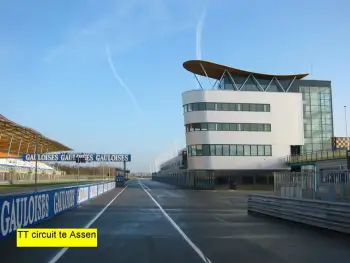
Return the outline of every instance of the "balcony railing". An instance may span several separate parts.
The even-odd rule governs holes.
[[[291,155],[286,157],[286,162],[289,164],[301,163],[305,163],[319,161],[325,160],[340,159],[347,158],[347,150],[345,149],[339,149],[337,150],[321,151],[310,153],[299,155]]]

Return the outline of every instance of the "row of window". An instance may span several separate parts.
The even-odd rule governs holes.
[[[213,144],[204,144],[202,145],[192,145],[188,146],[188,155],[191,156],[272,156],[272,145],[239,145],[233,144],[229,145]]]
[[[190,123],[192,124],[187,124],[185,125],[186,129],[186,132],[199,131],[249,131],[266,132],[270,132],[271,130],[271,124],[249,123]]]
[[[221,103],[205,102],[201,102],[199,103],[193,103],[187,104],[183,106],[184,110],[184,112],[199,111],[243,111],[262,112],[270,112],[270,104],[262,104],[240,103]]]

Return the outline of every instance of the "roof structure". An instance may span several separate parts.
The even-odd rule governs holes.
[[[284,79],[301,79],[309,75],[307,73],[295,74],[283,75],[269,74],[259,73],[238,69],[223,65],[207,61],[199,60],[190,60],[183,63],[184,68],[192,73],[214,79],[220,80],[222,76],[226,71],[233,75],[247,77],[251,74],[257,77],[264,79],[271,79],[273,76],[281,80]]]
[[[46,137],[37,131],[27,127],[18,124],[8,119],[0,114],[0,152],[11,155],[19,156],[25,153],[35,153],[36,137],[37,139],[38,149],[37,153],[42,153],[64,151],[68,151],[72,150],[72,149],[60,143],[50,139]]]

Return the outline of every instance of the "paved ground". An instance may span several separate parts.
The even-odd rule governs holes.
[[[11,186],[0,186],[0,196],[15,194],[28,193],[35,192],[35,187],[31,186],[20,186],[16,187],[15,185]],[[51,189],[63,187],[76,186],[77,184],[81,185],[94,183],[98,183],[98,181],[94,182],[81,182],[77,183],[77,182],[68,183],[56,184],[58,183],[46,185],[38,185],[37,188],[38,191]]]
[[[230,262],[245,263],[261,262],[274,263],[309,263],[350,262],[350,242],[348,237],[264,217],[254,217],[246,214],[246,193],[180,190],[175,187],[148,180],[141,180],[147,190],[143,189],[138,181],[132,181],[129,185],[91,226],[98,229],[98,248],[71,248],[62,253],[61,249],[41,249],[15,248],[15,236],[0,242],[0,262],[21,262],[36,263],[47,262],[56,263],[81,262],[88,263],[105,262],[180,263],[194,263],[201,262],[226,263]],[[90,202],[80,207],[41,224],[40,227],[83,227],[103,209],[123,188],[117,188]]]

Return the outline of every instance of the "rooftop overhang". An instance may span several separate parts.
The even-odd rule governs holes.
[[[36,139],[38,147],[37,152],[39,153],[55,152],[64,151],[68,151],[72,150],[72,149],[58,142],[48,138],[37,131],[27,127],[23,126],[12,121],[0,114],[0,152],[5,153],[11,155],[19,156],[25,153],[35,153]]]
[[[183,63],[183,67],[190,72],[199,75],[218,80],[220,80],[222,76],[227,70],[231,75],[236,76],[247,77],[252,74],[256,77],[264,79],[270,79],[274,77],[281,80],[284,79],[301,79],[309,75],[307,74],[309,73],[293,74],[284,75],[274,74],[267,74],[248,71],[243,70],[234,68],[227,66],[207,61],[199,60],[190,60]]]

